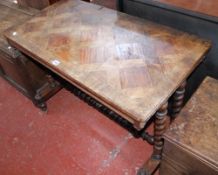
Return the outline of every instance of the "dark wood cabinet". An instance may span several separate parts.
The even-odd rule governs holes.
[[[35,105],[43,110],[46,110],[46,106],[45,101],[49,98],[60,89],[60,84],[52,78],[52,77],[46,70],[36,63],[30,58],[11,47],[4,38],[3,34],[2,34],[4,30],[15,25],[23,22],[28,19],[32,16],[37,13],[37,10],[31,10],[30,8],[26,9],[24,8],[20,9],[16,4],[12,4],[6,1],[2,1],[0,4],[0,19],[1,17],[0,24],[0,75],[27,97],[30,98]]]
[[[218,108],[218,81],[214,79],[210,78],[206,78],[200,87],[184,108],[179,115],[172,124],[168,130],[164,135],[164,145],[163,156],[160,169],[160,175],[218,175],[218,141],[217,137],[218,115],[217,116]]]

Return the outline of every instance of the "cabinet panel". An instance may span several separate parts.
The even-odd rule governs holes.
[[[60,88],[60,84],[51,77],[44,67],[35,62],[30,58],[8,45],[8,44],[4,37],[3,38],[3,33],[6,29],[23,22],[31,17],[38,12],[29,8],[25,9],[25,8],[20,9],[17,5],[8,1],[0,1],[0,20],[1,18],[0,25],[0,75],[4,78],[18,90],[26,96],[31,99],[34,104],[44,110],[46,109],[45,101],[57,92]]]

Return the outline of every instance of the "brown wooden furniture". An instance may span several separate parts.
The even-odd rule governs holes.
[[[10,44],[50,69],[86,93],[117,113],[130,122],[139,130],[143,129],[148,121],[155,115],[154,148],[154,153],[151,161],[153,165],[159,163],[161,150],[163,145],[162,138],[166,125],[167,105],[168,100],[176,90],[174,97],[174,113],[179,112],[182,104],[182,98],[184,94],[184,81],[198,65],[202,60],[210,47],[209,43],[194,36],[124,14],[96,5],[78,0],[67,0],[59,2],[54,6],[49,7],[39,15],[20,26],[7,31],[5,34]]]
[[[38,11],[33,9],[27,8],[20,8],[15,4],[5,1],[1,1],[0,4],[0,75],[7,80],[21,92],[32,100],[34,104],[44,110],[46,110],[46,106],[45,101],[52,95],[60,89],[59,83],[53,80],[51,76],[45,72],[29,58],[10,46],[8,44],[4,37],[3,38],[2,32],[10,27],[21,23],[29,19],[35,15]]]
[[[164,144],[163,159],[161,163],[160,175],[182,175],[186,174],[195,175],[218,175],[218,114],[218,80],[207,78],[200,87],[195,94],[184,108],[178,117],[170,127],[166,134],[164,136],[165,141]]]

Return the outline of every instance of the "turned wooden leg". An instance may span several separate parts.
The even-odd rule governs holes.
[[[154,173],[157,169],[160,163],[162,151],[163,149],[163,135],[166,129],[167,125],[167,113],[168,103],[166,103],[157,111],[155,115],[154,132],[154,145],[153,152],[152,156],[138,172],[137,175],[149,175]]]
[[[167,127],[167,111],[168,103],[166,103],[158,110],[155,116],[154,131],[154,151],[152,157],[156,159],[161,159],[161,155],[163,147],[163,135]]]
[[[172,107],[171,116],[173,120],[177,115],[178,115],[182,108],[184,100],[185,90],[186,85],[186,81],[181,84],[181,85],[176,91],[173,96]]]

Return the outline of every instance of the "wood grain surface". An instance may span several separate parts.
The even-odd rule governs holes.
[[[185,9],[199,13],[200,13],[211,16],[218,17],[218,0],[153,0],[161,3],[165,3],[173,6]]]
[[[134,17],[100,6],[78,0],[64,0],[42,11],[41,14],[22,25],[7,32],[5,34],[11,44],[43,64],[61,76],[122,116],[129,121],[134,124],[137,129],[142,129],[145,124],[168,99],[180,85],[190,74],[201,61],[203,57],[210,47],[209,43],[194,36],[181,32]]]
[[[201,160],[208,165],[213,167],[218,171],[218,126],[218,80],[210,78],[206,78],[203,83],[179,115],[164,136],[166,140],[179,146],[181,150],[185,150],[193,157],[197,158]],[[168,146],[167,150],[171,150]]]

